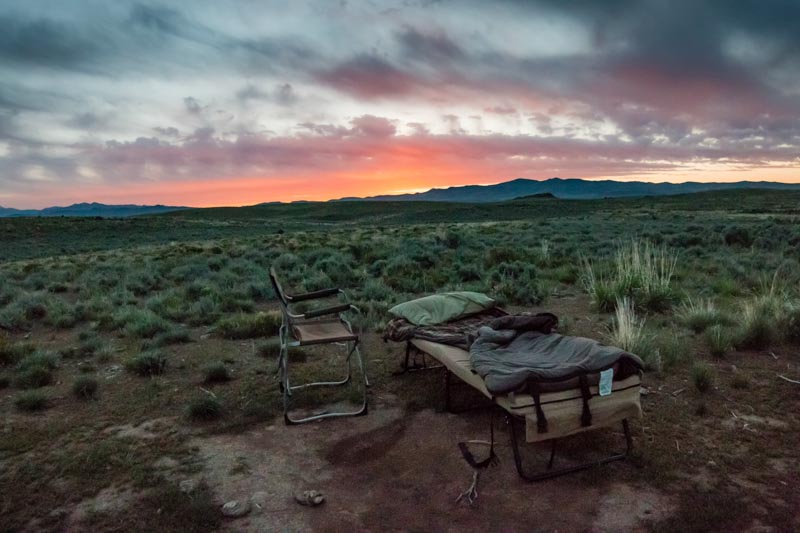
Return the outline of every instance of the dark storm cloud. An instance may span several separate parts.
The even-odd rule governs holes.
[[[51,20],[46,18],[26,19],[17,18],[9,15],[0,16],[0,49],[0,60],[17,64],[25,64],[58,68],[81,68],[98,60],[104,53],[105,48],[103,43],[91,39],[89,35],[83,34],[83,29],[68,23]]]

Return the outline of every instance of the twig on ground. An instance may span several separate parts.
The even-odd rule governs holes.
[[[800,381],[791,379],[786,377],[782,375],[777,375],[779,378],[790,383],[796,384],[800,385]]]
[[[462,499],[466,501],[471,507],[477,499],[478,495],[477,486],[479,475],[479,470],[473,470],[472,482],[468,489],[461,493],[456,500],[456,503],[459,503]]]
[[[673,396],[678,396],[678,395],[686,390],[685,388],[682,388],[677,390],[672,393]]]

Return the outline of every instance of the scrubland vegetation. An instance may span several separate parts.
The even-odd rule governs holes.
[[[0,240],[6,260],[0,266],[0,409],[12,429],[1,436],[0,512],[19,528],[37,515],[43,528],[61,525],[64,513],[43,519],[35,510],[24,510],[26,493],[72,504],[91,495],[115,478],[148,490],[163,490],[163,478],[150,464],[161,454],[192,455],[184,440],[167,437],[146,448],[127,440],[112,443],[122,449],[109,451],[92,439],[110,424],[137,424],[156,417],[176,417],[192,431],[235,432],[274,418],[280,407],[277,383],[273,378],[279,348],[275,339],[280,321],[267,273],[272,265],[295,292],[340,286],[363,312],[356,325],[365,328],[372,388],[392,388],[391,371],[397,367],[396,352],[377,341],[392,305],[425,294],[453,289],[486,292],[512,311],[556,309],[566,333],[595,336],[641,355],[650,370],[645,385],[651,390],[687,388],[700,407],[686,412],[651,413],[651,427],[665,421],[727,414],[714,390],[749,403],[757,383],[769,388],[788,387],[759,365],[777,360],[796,371],[800,332],[800,212],[788,193],[738,192],[670,198],[572,202],[544,199],[467,207],[432,204],[325,204],[189,212],[127,220],[0,220]],[[779,413],[797,405],[797,392],[787,390],[768,400]],[[300,372],[316,373],[320,365],[312,355],[297,351]],[[110,478],[86,477],[83,472],[108,460]],[[649,459],[668,479],[676,467],[663,457]],[[61,453],[67,448],[81,460],[79,469]],[[63,478],[62,485],[46,485],[53,474]],[[751,377],[742,368],[757,368]]]

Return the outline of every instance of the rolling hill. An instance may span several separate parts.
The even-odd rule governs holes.
[[[590,180],[553,178],[541,181],[522,178],[492,185],[473,185],[434,189],[419,193],[395,195],[386,195],[363,198],[343,198],[339,201],[357,201],[361,200],[380,201],[422,201],[479,203],[505,201],[517,198],[548,193],[563,199],[590,199],[673,195],[721,190],[742,189],[761,189],[800,190],[800,184],[794,184],[774,182],[751,182],[745,181],[729,183],[705,183],[695,182],[673,183],[626,182],[609,180],[595,181]]]

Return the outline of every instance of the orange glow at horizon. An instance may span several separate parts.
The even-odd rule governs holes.
[[[386,169],[362,169],[358,172],[329,172],[311,176],[269,177],[237,177],[208,180],[150,183],[145,186],[139,185],[133,190],[116,186],[97,186],[80,188],[78,197],[75,188],[58,195],[64,201],[45,204],[49,205],[94,201],[105,203],[122,203],[180,205],[195,207],[245,206],[265,202],[324,201],[346,197],[362,197],[389,194],[400,194],[404,191],[424,191],[429,189],[465,185],[499,183],[521,177],[544,180],[554,176],[538,176],[523,172],[502,175],[483,166],[439,165],[429,167],[409,165]],[[638,172],[629,174],[595,175],[583,178],[590,180],[610,179],[620,181],[676,182],[695,181],[701,182],[768,181],[800,183],[800,167],[761,167],[744,169],[689,168],[663,172]]]

